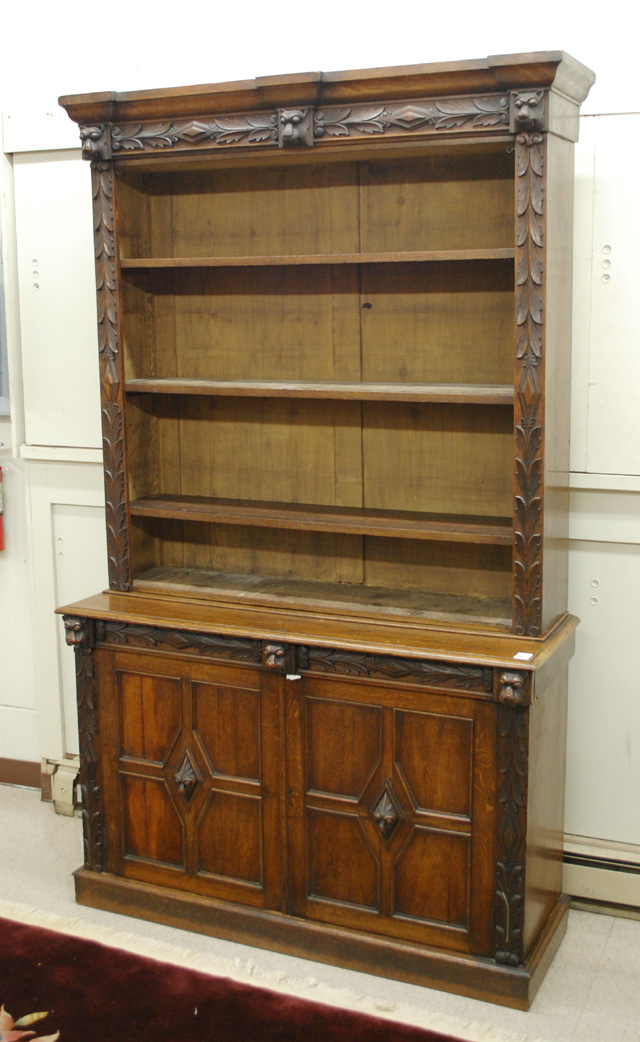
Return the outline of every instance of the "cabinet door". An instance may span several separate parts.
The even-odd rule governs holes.
[[[289,847],[289,911],[306,918],[465,951],[488,952],[493,889],[495,780],[495,738],[494,707],[490,702],[470,697],[308,677],[289,686],[287,714],[290,753],[287,778]]]
[[[108,870],[132,878],[261,907],[281,907],[279,800],[280,770],[268,737],[277,733],[278,706],[270,694],[261,691],[259,670],[149,652],[100,650],[96,655],[100,690]]]

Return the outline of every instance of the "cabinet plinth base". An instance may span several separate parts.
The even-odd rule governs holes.
[[[440,949],[380,938],[353,930],[330,927],[284,915],[207,898],[80,868],[74,873],[77,903],[290,955],[347,967],[354,970],[451,992],[524,1010],[528,1008],[566,932],[569,897],[561,896],[524,965],[519,967],[502,966],[487,958],[466,956]]]

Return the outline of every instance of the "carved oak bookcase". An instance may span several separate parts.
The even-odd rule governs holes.
[[[579,107],[594,79],[590,71],[559,51],[456,63],[329,74],[308,74],[192,88],[66,97],[60,101],[78,124],[92,175],[110,590],[62,610],[76,655],[84,805],[85,865],[75,876],[79,902],[526,1008],[563,934],[568,901],[561,893],[566,683],[576,621],[566,611],[573,158]]]

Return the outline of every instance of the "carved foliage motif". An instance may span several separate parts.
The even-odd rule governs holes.
[[[130,124],[113,127],[111,137],[113,152],[163,149],[184,146],[212,145],[217,146],[274,143],[278,137],[277,113],[256,113],[246,115],[219,117],[215,119],[149,124]]]
[[[518,966],[523,959],[524,871],[526,747],[527,719],[525,711],[508,706],[501,706],[498,712],[498,760],[499,778],[498,801],[498,852],[495,901],[495,960],[500,964]]]
[[[298,650],[298,669],[360,676],[383,677],[398,681],[406,680],[436,686],[457,688],[468,691],[475,691],[491,694],[494,674],[490,668],[377,655],[334,649],[311,648],[302,646]]]
[[[437,132],[463,127],[474,129],[492,128],[501,125],[506,129],[509,121],[509,103],[507,95],[478,98],[452,98],[444,100],[412,101],[386,106],[372,106],[358,105],[347,108],[326,108],[315,113],[314,132],[316,138],[348,136],[352,134],[383,134],[389,132]]]
[[[198,784],[198,778],[188,753],[186,753],[174,777],[175,783],[179,793],[187,803],[190,801]]]
[[[98,780],[99,742],[98,694],[94,675],[92,625],[88,620],[71,617],[64,617],[67,643],[75,650],[76,680],[80,750],[80,776],[83,801],[83,830],[85,866],[93,871],[102,872],[106,867],[106,849],[101,787]]]
[[[514,586],[514,630],[520,634],[539,635],[542,621],[542,572],[541,559],[542,529],[542,427],[539,417],[542,399],[543,320],[544,316],[545,159],[543,135],[523,133],[516,138],[517,208],[516,259],[516,316],[518,365],[515,422],[516,440]]]
[[[379,799],[371,812],[375,822],[378,831],[384,840],[388,840],[393,832],[398,822],[400,816],[394,800],[392,794],[389,783],[387,783]]]
[[[158,627],[118,622],[98,622],[96,634],[98,642],[145,647],[166,647],[176,651],[193,652],[199,655],[205,655],[257,663],[261,662],[262,650],[260,641],[216,635],[170,630]]]

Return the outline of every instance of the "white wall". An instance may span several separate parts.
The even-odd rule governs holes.
[[[13,294],[13,437],[23,457],[12,462],[7,485],[8,550],[0,558],[0,612],[12,617],[0,633],[3,679],[0,695],[0,756],[58,757],[75,750],[70,659],[50,619],[56,600],[76,598],[106,582],[101,524],[101,492],[88,174],[78,157],[76,129],[56,105],[60,94],[209,82],[315,69],[325,70],[442,61],[529,50],[565,49],[596,71],[598,79],[585,106],[576,158],[576,225],[570,609],[583,618],[571,675],[567,810],[569,842],[585,851],[612,851],[640,863],[640,824],[635,795],[640,781],[638,685],[634,663],[635,592],[640,581],[640,409],[636,408],[640,373],[635,285],[638,209],[628,205],[624,170],[635,171],[640,101],[635,34],[619,32],[613,48],[607,26],[628,26],[628,5],[609,3],[601,19],[580,15],[574,7],[544,0],[511,19],[466,0],[454,5],[326,2],[311,14],[291,1],[253,7],[187,2],[171,9],[114,0],[108,10],[74,0],[61,8],[1,0],[4,43],[0,74],[0,106],[4,111],[5,150],[12,155],[16,191],[18,292]],[[31,554],[35,643],[30,644],[29,591],[23,524],[34,534]]]

